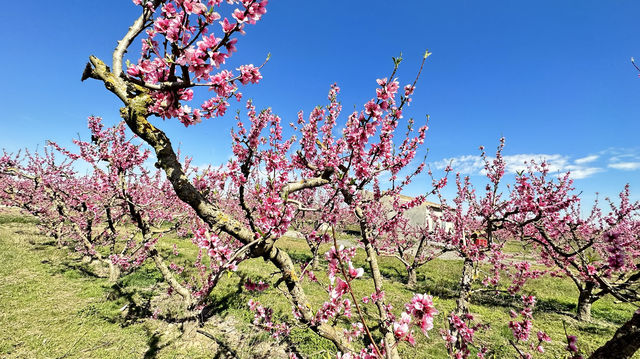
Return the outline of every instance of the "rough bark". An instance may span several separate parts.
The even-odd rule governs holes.
[[[187,307],[190,310],[192,306],[195,302],[193,298],[190,290],[179,283],[162,258],[159,254],[156,249],[150,250],[150,255],[153,259],[156,266],[162,275],[164,279],[176,293],[183,297]]]
[[[320,263],[319,248],[317,247],[313,250],[312,251],[312,270],[314,271],[318,271],[320,268]]]
[[[415,253],[412,264],[407,267],[408,275],[407,283],[410,288],[415,288],[417,284],[417,268],[423,264],[422,259],[426,246],[427,237],[424,235],[422,235]]]
[[[388,317],[385,309],[383,300],[376,301],[376,305],[380,316],[381,327],[380,327],[384,337],[385,349],[387,359],[399,359],[395,337],[393,332],[386,323],[388,322]],[[371,243],[365,241],[365,249],[372,274],[376,291],[382,291],[382,278],[377,261],[377,256]]]
[[[465,258],[463,263],[462,274],[460,280],[458,297],[456,300],[456,307],[454,314],[459,317],[469,313],[469,299],[471,291],[471,286],[473,279],[473,262],[470,258]],[[463,341],[458,331],[451,326],[450,331],[451,331],[451,335],[457,339],[455,345],[458,350],[462,349],[462,345]]]
[[[121,273],[121,270],[119,266],[114,264],[110,261],[108,261],[109,269],[109,282],[112,283],[116,283],[120,277]]]
[[[591,321],[591,308],[594,301],[593,292],[594,284],[591,282],[587,282],[584,288],[580,288],[579,295],[577,306],[577,320],[587,322]]]
[[[415,288],[417,284],[417,269],[411,266],[407,268],[407,286],[410,288]]]
[[[612,339],[596,350],[588,359],[606,359],[613,358],[622,359],[631,358],[640,348],[640,310],[638,310],[633,314],[632,318],[616,331]]]
[[[471,289],[471,285],[473,278],[473,262],[470,258],[465,258],[463,265],[462,273],[460,281],[460,285],[458,297],[456,300],[456,307],[455,314],[459,316],[465,314],[469,312],[468,306]]]
[[[385,351],[385,355],[386,359],[399,359],[396,340],[391,325],[388,320],[388,316],[385,307],[384,299],[381,299],[375,302],[380,318],[380,329],[384,337]],[[365,224],[361,221],[360,226],[365,250],[372,275],[376,293],[382,291],[382,276],[380,272],[377,260],[377,254],[372,244],[368,239],[367,234],[367,230]],[[357,213],[358,217],[362,218],[361,213]]]

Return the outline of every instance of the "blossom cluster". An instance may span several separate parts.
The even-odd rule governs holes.
[[[251,64],[240,66],[238,76],[225,69],[219,70],[236,50],[237,38],[233,37],[234,33],[244,33],[245,24],[255,24],[266,12],[267,0],[253,0],[233,1],[238,7],[232,11],[231,18],[224,17],[219,13],[222,1],[183,0],[163,1],[159,8],[154,8],[154,2],[150,1],[134,0],[134,3],[156,14],[151,19],[154,25],[147,29],[141,45],[141,55],[136,64],[129,64],[126,73],[132,81],[151,90],[152,102],[147,110],[163,119],[176,118],[186,126],[194,125],[204,119],[224,115],[229,105],[227,100],[231,97],[241,98],[236,81],[242,84],[257,83],[263,78],[258,68]],[[206,86],[217,95],[203,102],[200,108],[193,108],[183,103],[193,100],[193,92],[190,88],[195,86]],[[220,27],[215,33],[213,29],[216,21]]]

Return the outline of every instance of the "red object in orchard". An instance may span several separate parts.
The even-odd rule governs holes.
[[[475,241],[475,245],[481,247],[487,247],[488,245],[488,241],[484,238],[476,238]]]

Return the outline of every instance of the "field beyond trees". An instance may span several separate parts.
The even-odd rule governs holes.
[[[170,295],[148,301],[167,291],[167,286],[151,265],[122,278],[113,286],[104,278],[95,278],[96,267],[80,261],[81,256],[76,252],[56,248],[55,241],[39,233],[36,227],[37,219],[5,207],[0,215],[0,277],[0,326],[5,329],[0,333],[0,357],[8,358],[285,358],[287,347],[294,347],[303,357],[326,358],[335,356],[335,346],[305,329],[294,328],[289,337],[275,340],[252,324],[253,316],[246,304],[252,297],[275,309],[275,317],[291,316],[290,306],[280,291],[271,287],[262,293],[247,292],[241,284],[247,277],[272,282],[277,268],[266,266],[262,259],[253,259],[242,262],[237,271],[225,277],[212,293],[215,311],[200,330],[186,339],[180,329],[180,324],[154,319],[149,311],[164,308],[157,315],[162,317],[172,311],[180,310]],[[593,304],[593,319],[589,324],[574,320],[577,292],[569,279],[543,278],[530,281],[524,292],[537,296],[534,318],[534,330],[544,330],[554,339],[564,337],[564,329],[578,337],[578,344],[583,352],[589,353],[606,342],[635,309],[632,305],[616,303],[609,296]],[[496,358],[515,357],[515,352],[508,342],[512,332],[507,326],[510,309],[518,306],[518,299],[492,293],[474,295],[470,308],[479,322],[501,323],[479,333],[477,341],[494,349]],[[436,329],[445,325],[445,315],[454,308],[461,261],[436,259],[418,270],[419,291],[433,294],[435,305],[440,312],[433,321]],[[401,283],[403,270],[399,262],[391,258],[382,258],[380,262],[388,298],[395,307],[401,307],[413,294]],[[428,338],[416,334],[417,343],[414,349],[404,342],[399,345],[400,353],[411,353],[412,358],[442,358],[447,356],[442,339],[434,329]],[[278,244],[298,261],[306,260],[309,250],[304,239],[283,239]],[[544,358],[559,358],[565,355],[566,342],[555,340],[545,346]],[[305,289],[321,298],[324,290],[317,284],[307,282]],[[172,242],[180,246],[185,239],[172,238],[162,243],[162,250],[169,252]],[[364,253],[358,252],[354,264],[364,266]],[[327,282],[325,269],[315,272],[321,282]],[[519,247],[514,243],[508,249],[515,252]],[[367,295],[356,286],[354,290],[358,294]],[[360,289],[366,288],[367,277]],[[196,254],[183,252],[187,256]]]

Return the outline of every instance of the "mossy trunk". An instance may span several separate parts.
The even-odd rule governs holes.
[[[624,359],[631,358],[640,348],[640,310],[638,310],[633,314],[632,318],[616,331],[612,339],[596,350],[588,359],[607,359],[611,358]]]

